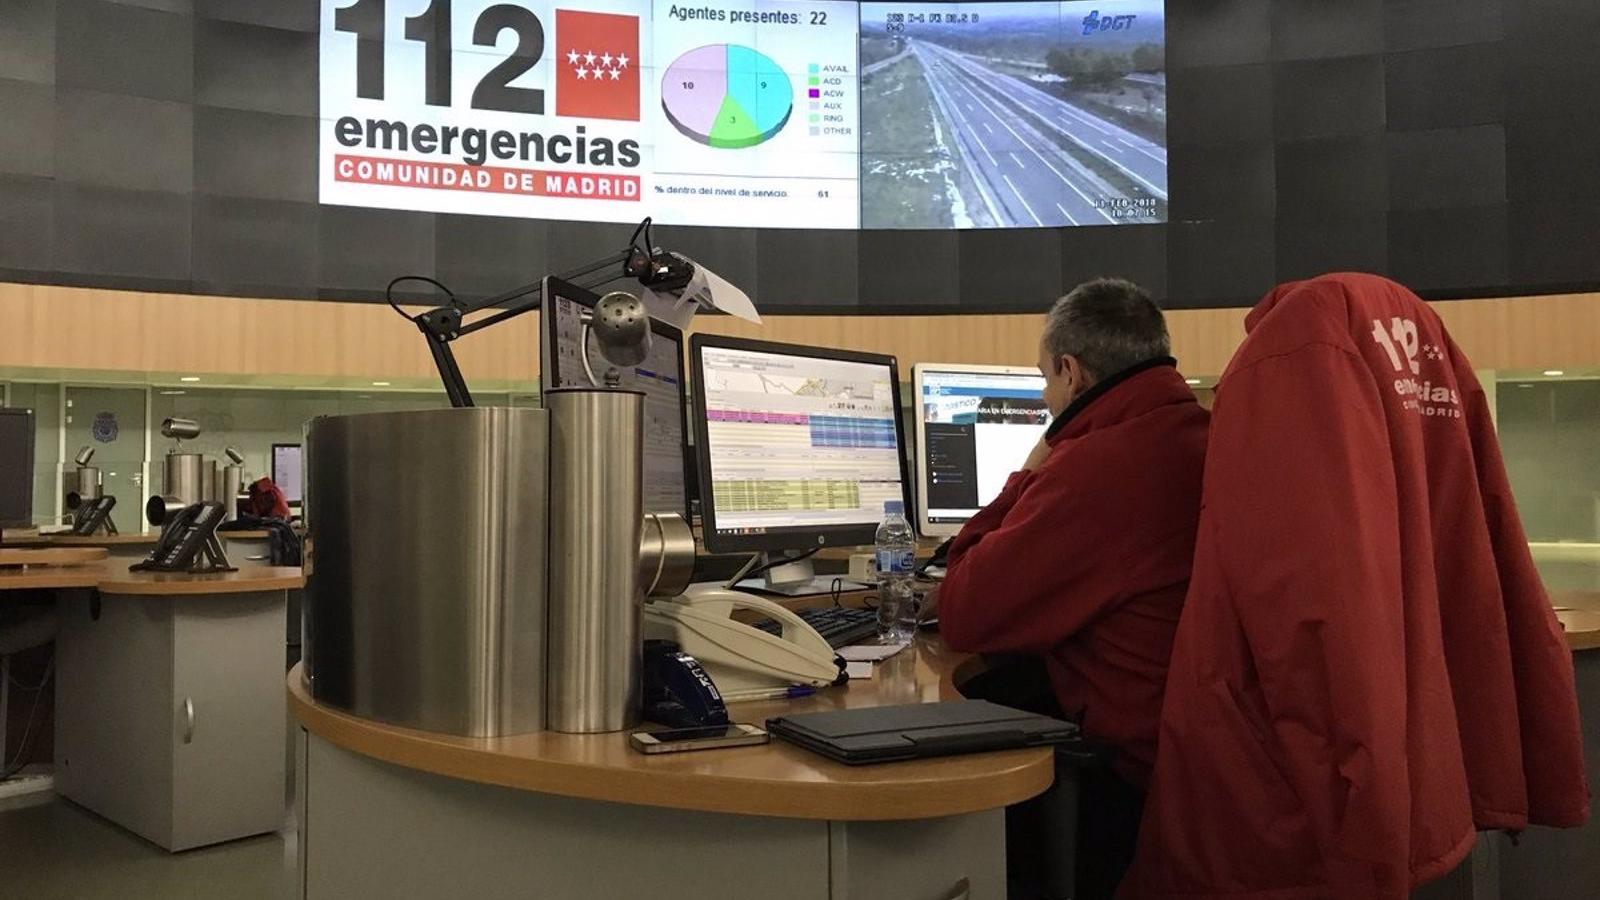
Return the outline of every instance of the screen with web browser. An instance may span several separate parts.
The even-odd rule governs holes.
[[[917,369],[917,412],[919,440],[918,477],[924,522],[928,525],[960,525],[999,495],[1009,475],[1021,467],[1049,424],[1051,416],[1043,398],[1044,379],[1038,372],[943,370],[931,365]]]

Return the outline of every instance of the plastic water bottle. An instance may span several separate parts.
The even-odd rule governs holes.
[[[913,639],[916,627],[916,603],[913,591],[915,560],[915,540],[912,527],[905,517],[903,501],[886,501],[884,505],[885,518],[876,531],[875,540],[879,584],[878,633],[880,640],[888,644],[908,644]]]

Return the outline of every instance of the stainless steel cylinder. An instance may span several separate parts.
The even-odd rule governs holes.
[[[76,469],[74,491],[80,503],[98,499],[102,494],[102,473],[100,467],[82,466]]]
[[[412,728],[479,738],[541,731],[545,727],[547,495],[548,414],[545,410],[478,407],[314,418],[306,427],[305,512],[307,518],[304,658],[311,692],[319,700],[362,716]]]
[[[641,592],[647,597],[674,597],[683,593],[692,581],[696,552],[692,530],[681,515],[670,513],[644,515],[640,552],[640,576]]]
[[[158,527],[164,526],[166,522],[183,510],[188,505],[177,497],[156,495],[149,498],[145,507],[146,520],[150,525]]]
[[[221,476],[219,463],[215,460],[205,460],[202,464],[202,482],[201,499],[205,501],[218,501],[220,496],[220,484]]]
[[[221,494],[219,500],[223,503],[225,511],[225,521],[234,521],[237,517],[238,497],[242,490],[243,466],[238,464],[230,464],[222,469]]]
[[[547,682],[548,727],[560,732],[587,733],[619,731],[637,724],[642,715],[639,552],[642,527],[642,393],[609,390],[567,389],[549,391],[544,398],[551,417],[550,464],[549,664]]]
[[[173,417],[169,417],[163,421],[161,428],[162,435],[169,438],[178,439],[193,439],[198,437],[202,431],[195,420]]]
[[[165,462],[165,476],[163,496],[176,497],[186,505],[190,505],[200,502],[205,496],[204,483],[204,472],[206,468],[202,455],[194,453],[168,453]]]

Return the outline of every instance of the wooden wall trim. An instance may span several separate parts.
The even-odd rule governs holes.
[[[414,329],[383,304],[238,298],[0,283],[0,367],[135,373],[358,379],[431,382],[434,370],[425,345]],[[878,316],[769,316],[761,327],[721,316],[697,319],[695,330],[896,354],[907,371],[915,361],[1028,364],[1034,361],[1042,314]],[[1600,366],[1600,292],[1500,299],[1446,301],[1433,304],[1477,368],[1524,369]],[[513,390],[537,384],[537,314],[459,340],[455,347],[463,372],[477,389]],[[1219,374],[1243,337],[1244,309],[1169,310],[1175,352],[1185,373],[1202,376]]]

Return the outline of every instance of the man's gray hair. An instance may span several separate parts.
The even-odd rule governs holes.
[[[1053,360],[1068,354],[1077,359],[1093,383],[1151,359],[1170,355],[1170,338],[1162,312],[1142,288],[1125,279],[1103,278],[1081,284],[1055,302],[1048,314],[1044,334],[1044,343]]]

